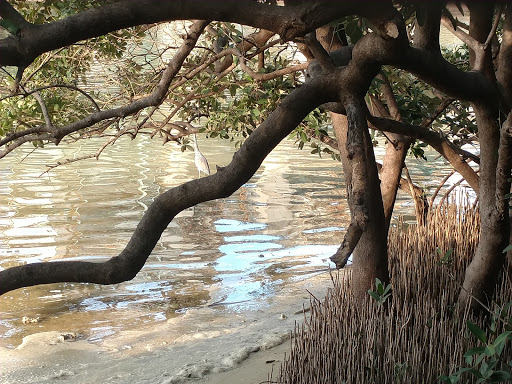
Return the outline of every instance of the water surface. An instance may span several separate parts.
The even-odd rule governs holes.
[[[270,155],[253,178],[229,198],[203,203],[179,214],[164,233],[145,266],[134,280],[110,286],[68,283],[23,288],[0,297],[0,329],[2,346],[17,346],[25,335],[36,332],[73,328],[90,341],[99,341],[118,330],[166,320],[179,315],[189,308],[225,304],[228,310],[244,310],[264,305],[264,298],[287,283],[328,267],[327,258],[333,254],[341,240],[348,216],[342,173],[338,163],[296,150],[291,142],[286,142]],[[193,160],[193,154],[141,137],[136,140],[122,140],[102,154],[99,160],[87,160],[56,168],[47,173],[45,165],[95,151],[102,141],[94,140],[64,148],[50,146],[36,151],[27,146],[0,161],[0,268],[38,261],[67,260],[103,261],[118,254],[126,244],[146,208],[159,193],[198,176]],[[228,164],[234,151],[231,143],[204,139],[200,146],[212,168]],[[23,316],[42,319],[37,324],[22,324]]]

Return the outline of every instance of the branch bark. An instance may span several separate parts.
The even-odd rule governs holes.
[[[458,149],[450,142],[439,134],[422,127],[420,127],[387,119],[374,117],[369,117],[369,121],[376,129],[384,131],[402,134],[413,138],[420,139],[430,145],[446,159],[450,162],[454,169],[462,175],[477,194],[479,194],[479,178],[475,171],[469,165],[459,153],[460,149]],[[474,156],[468,153],[467,156]]]
[[[278,33],[284,41],[300,36],[345,15],[361,12],[365,12],[367,3],[363,4],[358,0],[351,0],[340,3],[327,0],[309,1],[296,6],[281,6],[265,4],[250,0],[197,0],[193,1],[183,0],[166,1],[156,0],[121,0],[114,3],[86,10],[78,14],[43,25],[23,25],[20,38],[0,40],[0,65],[26,66],[42,53],[70,45],[79,41],[106,34],[117,30],[144,24],[150,24],[167,21],[200,19],[235,22]],[[370,0],[374,5],[382,1]],[[2,4],[7,7],[8,3],[2,0]]]
[[[504,108],[507,113],[512,109],[512,67],[510,63],[512,63],[512,5],[508,4],[505,13],[505,21],[503,31],[503,36],[499,54],[497,61],[497,65],[498,67],[496,75],[502,91],[503,92]]]
[[[85,118],[63,127],[56,127],[52,128],[43,126],[13,133],[0,141],[0,146],[13,142],[14,146],[19,146],[14,140],[20,140],[28,133],[34,134],[39,133],[46,137],[50,134],[51,139],[58,143],[66,136],[81,129],[89,127],[98,122],[108,119],[117,117],[122,118],[135,113],[146,107],[160,105],[166,96],[171,83],[181,68],[183,63],[196,44],[197,40],[208,23],[205,21],[197,21],[190,27],[189,32],[183,44],[169,63],[155,89],[150,95],[134,101],[124,106],[107,110],[94,112]],[[12,145],[0,153],[0,159],[12,150]]]

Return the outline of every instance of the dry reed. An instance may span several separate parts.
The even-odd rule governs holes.
[[[389,242],[390,268],[393,295],[388,306],[379,306],[370,297],[364,305],[355,305],[350,294],[350,271],[333,279],[334,285],[323,301],[312,298],[310,315],[295,331],[292,337],[292,349],[282,365],[277,382],[285,384],[346,383],[436,383],[440,375],[452,373],[458,367],[464,365],[463,353],[476,345],[475,338],[469,337],[465,323],[470,316],[468,311],[455,309],[455,304],[464,276],[464,271],[478,243],[479,221],[478,213],[469,207],[459,208],[452,204],[436,208],[429,215],[426,226],[418,228],[414,225],[406,228],[400,223],[390,231]],[[497,289],[497,301],[504,303],[512,300],[512,284],[508,278]],[[454,249],[451,258],[442,258],[449,248]],[[471,319],[481,323],[484,319]]]

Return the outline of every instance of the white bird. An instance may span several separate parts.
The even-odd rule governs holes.
[[[199,177],[201,176],[201,172],[202,172],[209,175],[210,173],[209,165],[207,160],[205,156],[200,152],[198,147],[196,134],[194,134],[194,144],[195,160],[195,164],[199,172]]]

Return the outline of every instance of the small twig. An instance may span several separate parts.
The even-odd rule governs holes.
[[[44,100],[39,92],[33,92],[32,94],[34,97],[38,102],[41,108],[44,119],[47,126],[52,131],[54,131],[54,126],[52,122],[48,111],[47,106]]]
[[[417,230],[419,230],[421,223],[423,217],[420,210],[417,199],[415,198],[414,185],[407,167],[404,163],[404,165],[403,170],[406,176],[410,191],[413,201],[415,208],[417,218],[417,222],[418,226],[417,225]]]
[[[12,92],[15,93],[19,92],[20,85],[21,81],[24,71],[26,68],[26,66],[19,66],[16,74]]]
[[[490,46],[490,45],[498,27],[499,23],[503,10],[503,4],[499,4],[498,9],[497,8],[495,19],[493,25],[485,42],[483,46],[484,50],[487,51]]]
[[[431,197],[429,204],[429,207],[432,208],[436,197],[440,190],[446,182],[455,172],[453,169],[449,174],[444,177],[440,183]]]
[[[462,178],[459,180],[448,189],[443,196],[439,204],[440,205],[444,204],[443,203],[451,192],[457,187],[464,181],[465,181],[465,178]]]

